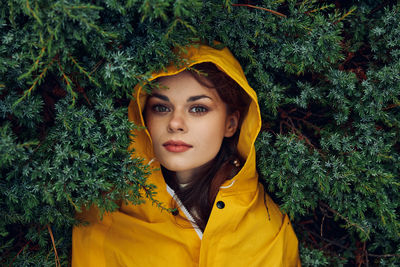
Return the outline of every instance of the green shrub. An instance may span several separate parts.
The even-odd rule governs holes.
[[[71,229],[76,222],[73,214],[83,206],[96,205],[103,211],[114,211],[121,200],[136,204],[151,200],[162,209],[153,186],[145,181],[151,170],[140,158],[131,158],[127,148],[131,137],[129,132],[135,125],[127,121],[127,108],[134,85],[147,79],[150,73],[166,66],[172,61],[180,63],[170,48],[198,41],[209,43],[216,39],[227,46],[239,60],[251,85],[258,93],[263,120],[262,132],[257,140],[258,170],[269,193],[290,216],[301,244],[301,256],[304,266],[332,266],[359,265],[396,266],[400,264],[399,219],[400,125],[400,5],[395,1],[321,1],[313,0],[293,1],[249,1],[117,0],[92,1],[82,0],[2,0],[0,4],[0,146],[0,252],[2,265],[31,266],[53,266],[55,259],[54,246],[62,266],[70,261]]]

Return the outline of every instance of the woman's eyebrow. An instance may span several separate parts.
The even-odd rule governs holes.
[[[206,95],[199,95],[195,96],[192,96],[187,99],[187,102],[191,102],[204,98],[208,98],[212,100],[212,98]]]
[[[149,96],[151,97],[155,97],[160,99],[164,101],[170,102],[169,98],[166,96],[158,93],[154,93]]]

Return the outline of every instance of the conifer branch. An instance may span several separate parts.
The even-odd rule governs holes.
[[[30,8],[29,0],[26,0],[26,6],[29,11],[30,11],[34,18],[38,21],[40,25],[44,25],[43,24],[41,20],[31,7]]]
[[[78,62],[70,55],[67,56],[70,58],[70,59],[82,74],[83,74],[94,84],[99,87],[100,87],[100,85],[86,70],[78,64]]]
[[[400,257],[400,254],[382,254],[384,255],[373,254],[369,253],[368,256],[373,257],[383,258],[396,257]]]
[[[305,250],[299,252],[304,265],[315,266],[322,262],[336,267],[338,261],[365,264],[399,265],[400,259],[397,249],[399,233],[398,203],[399,143],[399,120],[398,79],[400,6],[392,1],[353,1],[357,11],[344,0],[337,0],[334,5],[322,0],[274,1],[270,10],[248,1],[193,1],[172,0],[126,1],[76,1],[54,0],[49,4],[41,0],[4,0],[1,5],[3,9],[0,48],[0,151],[1,172],[5,178],[0,184],[0,198],[9,199],[0,212],[4,219],[0,226],[0,265],[20,265],[26,263],[36,266],[70,265],[70,238],[65,238],[76,220],[74,216],[79,207],[97,205],[100,211],[113,211],[121,201],[131,205],[147,202],[159,210],[171,212],[169,203],[161,202],[156,188],[145,179],[153,170],[126,150],[130,142],[135,141],[126,114],[127,103],[133,98],[132,89],[137,84],[144,84],[154,70],[161,68],[173,60],[182,66],[190,60],[178,60],[179,48],[183,54],[187,44],[198,38],[206,43],[218,40],[231,51],[242,65],[246,77],[257,92],[263,124],[262,139],[256,142],[259,177],[266,177],[265,185],[292,217],[308,221],[304,228],[302,223],[292,222],[305,233],[298,238]],[[81,100],[71,107],[72,92]],[[364,240],[369,237],[374,245],[357,240],[359,236]],[[47,231],[46,225],[53,231],[53,243]],[[323,200],[334,211],[318,204]],[[55,246],[57,250],[56,263],[52,256]],[[44,184],[53,184],[45,190],[40,190]],[[110,58],[114,65],[104,66]],[[340,260],[330,257],[341,254]],[[22,100],[17,107],[12,104]],[[345,22],[347,27],[338,27]]]
[[[319,8],[318,8],[311,10],[305,12],[305,14],[309,14],[324,10],[330,8],[334,7],[334,4],[328,4],[330,5],[325,5]]]
[[[81,208],[80,208],[74,203],[69,194],[66,194],[66,196],[68,200],[74,208],[76,212],[80,212],[82,211]]]
[[[31,74],[34,71],[38,68],[40,59],[42,58],[45,53],[45,51],[46,47],[44,46],[43,46],[38,57],[36,59],[34,63],[28,71],[28,72],[25,73],[18,77],[19,80],[24,78]]]
[[[224,7],[226,7],[227,8],[229,13],[231,12],[231,7],[232,5],[230,0],[224,0]]]
[[[287,18],[287,16],[279,12],[269,9],[265,8],[252,5],[248,4],[232,4],[232,6],[241,6],[253,8],[262,10],[267,11],[275,15],[282,17]]]
[[[79,21],[86,25],[86,26],[95,30],[102,35],[105,36],[109,37],[114,39],[118,37],[117,34],[109,32],[107,32],[102,29],[97,25],[90,22],[85,18],[79,17],[72,14],[69,10],[65,9],[64,8],[66,15],[72,19],[72,20]]]
[[[175,209],[173,208],[169,208],[165,207],[163,203],[153,197],[155,192],[151,190],[150,186],[144,183],[138,183],[139,187],[143,189],[145,193],[145,197],[151,201],[153,205],[156,205],[162,211],[173,212],[171,211]]]
[[[102,59],[96,63],[94,67],[89,74],[91,76],[96,70],[97,72],[97,70],[101,65],[104,61],[104,59]]]
[[[333,23],[336,24],[343,20],[348,16],[352,14],[352,13],[358,8],[354,7],[353,8],[349,10],[349,11],[336,21]]]
[[[34,71],[38,69],[40,61],[43,57],[45,54],[46,49],[53,39],[54,35],[52,33],[49,38],[45,45],[41,48],[39,55],[35,58],[34,64],[32,64],[31,68],[25,73],[19,76],[18,79],[20,80],[27,77],[28,76]]]
[[[102,7],[97,6],[93,5],[79,5],[77,6],[67,6],[63,8],[68,9],[87,9],[100,10],[104,10],[104,8]]]
[[[321,201],[319,201],[320,206],[328,210],[336,215],[342,219],[347,222],[348,225],[356,228],[357,229],[358,229],[364,233],[366,237],[369,237],[369,232],[366,231],[363,227],[358,224],[351,221],[346,217],[341,214],[337,211],[333,209],[326,204]]]
[[[166,35],[165,33],[165,38],[168,38],[169,36],[176,27],[178,23],[178,22],[184,26],[192,32],[195,33],[197,32],[194,27],[189,24],[185,21],[179,18],[176,18],[171,24],[167,31]]]
[[[72,81],[71,80],[65,73],[60,63],[59,59],[57,60],[58,62],[59,70],[61,73],[65,82],[67,90],[71,95],[72,97],[72,101],[71,105],[72,107],[75,103],[76,98],[77,94],[76,93],[73,89],[71,85]]]
[[[333,240],[330,240],[320,235],[320,233],[317,233],[311,230],[306,228],[303,224],[305,224],[302,222],[298,224],[303,230],[307,232],[309,238],[312,239],[314,244],[317,245],[320,243],[314,238],[317,238],[323,241],[327,242],[327,245],[326,243],[325,247],[333,245],[339,248],[347,250],[349,248]],[[312,221],[308,222],[311,223],[315,223]]]
[[[14,257],[11,262],[10,265],[11,267],[13,264],[13,263],[15,260],[24,250],[31,242],[31,240],[29,240],[29,241],[25,243],[25,244],[18,252]]]
[[[388,110],[389,110],[400,106],[400,103],[393,103],[395,104],[391,104],[386,107],[381,110],[385,110],[383,111]]]
[[[30,141],[32,142],[27,142],[20,144],[17,145],[17,147],[29,147],[33,145],[35,146],[39,145],[39,141]]]
[[[23,96],[18,99],[13,105],[14,106],[18,105],[18,104],[28,96],[30,96],[32,92],[37,86],[44,78],[46,75],[48,70],[54,62],[55,60],[55,56],[47,65],[41,73],[41,74],[34,79],[33,83],[29,89],[25,91],[24,92]]]

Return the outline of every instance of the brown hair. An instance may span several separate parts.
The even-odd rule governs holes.
[[[236,132],[232,137],[224,138],[220,150],[215,158],[205,167],[201,173],[197,173],[190,183],[184,187],[180,187],[177,179],[175,173],[162,167],[162,171],[166,182],[175,192],[182,203],[191,214],[197,226],[204,232],[207,223],[216,197],[220,187],[224,181],[230,179],[239,171],[239,167],[235,166],[234,161],[242,161],[237,151],[237,145],[240,132],[240,126],[246,114],[250,101],[249,97],[239,85],[231,78],[212,63],[207,62],[192,66],[189,71],[198,82],[209,88],[214,88],[227,106],[227,112],[230,114],[239,111],[240,116],[238,128]]]

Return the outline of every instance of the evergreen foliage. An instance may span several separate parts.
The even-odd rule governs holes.
[[[161,69],[171,62],[180,63],[171,48],[183,49],[186,44],[199,41],[211,44],[214,39],[229,47],[243,67],[250,84],[258,93],[263,120],[262,132],[257,140],[258,170],[268,192],[290,216],[300,241],[303,266],[400,266],[399,184],[400,159],[400,5],[395,1],[336,1],[312,0],[264,1],[138,0],[1,0],[0,8],[0,264],[19,266],[69,265],[72,225],[78,223],[73,215],[84,206],[97,205],[102,212],[115,210],[121,200],[137,204],[150,200],[164,210],[163,203],[158,202],[155,188],[145,180],[151,171],[140,158],[131,157],[127,149],[134,125],[127,120],[127,108],[134,85],[146,80],[152,71]]]

